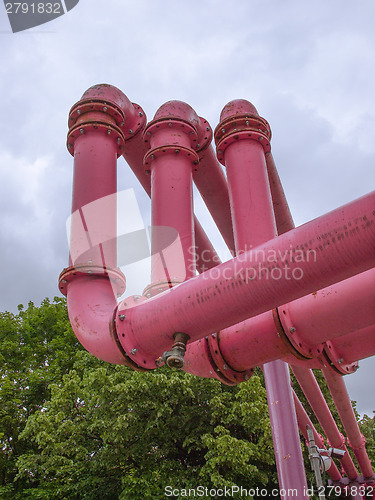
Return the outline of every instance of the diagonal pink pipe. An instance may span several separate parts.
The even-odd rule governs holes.
[[[293,395],[296,411],[297,420],[300,431],[304,437],[306,441],[308,441],[307,430],[307,425],[311,428],[313,432],[315,442],[320,449],[325,449],[325,445],[321,435],[317,432],[315,428],[305,410],[301,402],[293,389]],[[333,481],[339,481],[342,477],[335,463],[332,461],[330,468],[327,471]]]
[[[346,452],[341,462],[342,465],[346,473],[350,479],[354,480],[358,477],[358,473],[354,464],[345,445],[345,438],[339,431],[323,395],[319,385],[315,378],[312,371],[293,365],[293,372],[321,426],[329,441],[332,446],[343,450]]]
[[[373,471],[372,466],[366,451],[365,444],[365,438],[361,433],[347,391],[342,375],[340,375],[327,367],[323,369],[323,373],[331,394],[334,401],[347,435],[349,443],[357,459],[360,468],[365,478],[371,478],[375,480],[375,476]]]

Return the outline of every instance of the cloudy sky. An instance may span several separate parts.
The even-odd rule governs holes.
[[[215,128],[222,108],[230,99],[243,98],[250,100],[271,125],[273,153],[295,221],[299,225],[374,190],[375,134],[375,33],[373,27],[375,4],[374,0],[317,0],[310,2],[283,0],[237,0],[231,3],[221,0],[80,0],[79,4],[67,14],[44,25],[15,34],[11,32],[4,5],[0,2],[0,85],[1,107],[0,130],[0,225],[2,274],[0,297],[0,310],[16,311],[17,305],[32,300],[38,305],[43,298],[58,295],[57,277],[67,262],[68,251],[65,227],[71,203],[72,159],[65,147],[68,111],[87,88],[97,83],[109,83],[119,87],[132,101],[141,105],[150,120],[161,104],[172,99],[185,100]],[[368,389],[368,380],[375,377],[374,360],[361,361],[358,373],[346,378],[350,396],[358,402],[359,411],[371,413],[375,408],[375,398]],[[145,225],[149,220],[149,202],[124,161],[119,159],[119,189],[133,189]],[[128,294],[141,293],[148,280],[144,263],[127,270]],[[218,249],[223,252],[223,246],[201,202],[196,199],[196,211]]]

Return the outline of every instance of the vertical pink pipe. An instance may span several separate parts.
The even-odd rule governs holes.
[[[358,477],[358,473],[345,445],[345,438],[339,431],[319,386],[311,370],[307,370],[298,366],[294,365],[293,370],[294,374],[321,426],[330,442],[331,446],[344,450],[346,452],[341,462],[342,465],[346,473],[350,479],[354,480]]]
[[[70,258],[71,265],[78,265],[91,264],[103,267],[116,267],[117,263],[116,240],[117,233],[116,210],[117,179],[116,174],[117,152],[117,145],[111,137],[105,135],[101,132],[92,132],[84,134],[77,138],[74,145],[74,169],[72,203]]]
[[[311,428],[313,432],[315,442],[320,449],[325,449],[324,442],[320,434],[318,434],[315,428],[305,410],[299,399],[293,389],[293,395],[296,412],[297,420],[299,428],[306,441],[308,441],[307,430],[307,425]],[[332,459],[331,467],[327,471],[332,480],[339,481],[342,477],[336,465]]]
[[[219,158],[223,158],[227,171],[229,194],[232,212],[233,229],[237,255],[275,237],[277,233],[266,167],[264,143],[269,146],[270,131],[267,123],[260,118],[254,106],[247,101],[240,100],[227,103],[221,114],[221,121],[215,132],[215,137]],[[306,493],[307,485],[293,399],[288,364],[278,360],[263,366],[271,423],[280,488],[285,491],[293,488],[297,489],[300,498],[308,498]]]
[[[123,156],[144,189],[151,198],[151,178],[150,171],[144,168],[143,163],[143,159],[149,149],[143,138],[143,133],[138,134],[125,143]],[[214,267],[220,263],[220,259],[207,235],[196,217],[194,217],[195,242],[197,249],[197,268],[198,272],[203,272]]]
[[[152,284],[161,281],[180,282],[195,276],[195,262],[193,250],[195,246],[192,210],[192,163],[186,158],[178,158],[174,153],[153,160],[151,167],[151,201],[152,209],[151,213],[152,235],[152,271],[151,278]],[[178,238],[177,242],[170,242],[170,246],[166,249],[166,240]],[[182,255],[179,255],[179,245],[181,245]]]
[[[334,401],[344,427],[347,434],[350,445],[357,459],[360,468],[365,478],[371,478],[375,479],[375,477],[365,446],[365,438],[361,433],[347,391],[342,375],[335,373],[331,368],[325,367],[323,371],[324,376]]]

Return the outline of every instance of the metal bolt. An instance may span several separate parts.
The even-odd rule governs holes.
[[[293,333],[297,330],[296,329],[295,327],[291,327],[289,331],[291,332],[289,333]]]
[[[78,108],[77,113],[79,116],[81,113],[81,112]]]
[[[62,281],[62,283],[67,283],[67,280],[64,279],[60,281]]]
[[[344,360],[342,359],[344,358],[340,358],[337,360],[339,364],[342,364]]]
[[[138,350],[136,348],[132,348],[134,349],[131,349],[131,354],[134,355],[136,354]]]
[[[151,156],[152,161],[153,160],[155,159],[155,155],[153,153]]]
[[[131,129],[129,129],[129,133],[132,134],[133,134],[133,130]]]
[[[71,149],[72,148],[72,144],[68,144],[68,149]]]
[[[120,127],[123,127],[125,123],[123,122],[121,122],[120,125]]]
[[[107,107],[103,107],[103,111],[106,112],[107,112],[108,107],[107,109]]]
[[[178,149],[176,149],[175,152],[177,154],[181,151]]]
[[[109,135],[111,134],[111,130],[109,128],[107,131],[108,136]]]
[[[209,131],[211,129],[208,127],[206,127],[206,131]]]
[[[120,315],[119,316],[120,321],[124,321],[124,320],[126,317],[126,315],[122,314]]]
[[[223,128],[222,131],[223,135],[225,132],[225,128]]]
[[[151,171],[150,173],[150,170],[146,170],[145,173],[146,175],[150,175]]]
[[[224,371],[225,370],[229,369],[228,368],[228,367],[225,363],[223,366]]]
[[[139,116],[142,117],[143,117],[143,113],[141,112],[139,112]]]
[[[117,140],[117,144],[120,145],[121,141],[121,140],[118,136]]]
[[[246,122],[245,122],[248,127],[249,125],[249,121],[247,119]]]
[[[151,298],[151,293],[147,293],[146,296],[147,298]]]
[[[84,129],[82,128],[80,128],[80,133],[83,134],[84,134]]]

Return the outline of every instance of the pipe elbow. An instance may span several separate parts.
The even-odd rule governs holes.
[[[115,364],[126,364],[126,360],[122,350],[117,341],[114,332],[114,314],[117,304],[111,280],[107,277],[95,276],[87,276],[81,275],[67,284],[67,301],[68,313],[71,325],[76,336],[79,341],[85,349],[96,357],[104,361]]]
[[[191,106],[186,103],[182,101],[172,100],[167,102],[160,106],[155,115],[154,121],[170,119],[175,119],[187,122],[196,130],[200,127],[200,120],[197,114]]]
[[[220,121],[224,121],[225,119],[233,117],[237,115],[255,115],[259,116],[257,110],[253,104],[248,101],[244,99],[237,99],[229,102],[225,105],[220,115]]]

